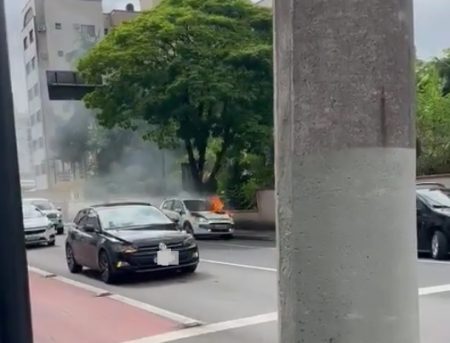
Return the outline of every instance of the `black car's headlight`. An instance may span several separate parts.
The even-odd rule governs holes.
[[[190,236],[184,240],[183,243],[184,246],[191,246],[196,244],[195,240],[193,236]]]
[[[130,244],[116,243],[115,243],[110,246],[112,246],[112,250],[116,252],[121,253],[129,254],[137,252],[137,248]]]

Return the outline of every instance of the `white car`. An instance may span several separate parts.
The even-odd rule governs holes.
[[[64,220],[63,220],[61,208],[57,208],[54,204],[47,199],[37,198],[30,199],[26,198],[27,199],[23,199],[23,203],[26,204],[32,205],[38,208],[41,212],[45,214],[54,225],[58,235],[64,233]]]
[[[48,219],[46,215],[35,206],[24,203],[22,207],[24,229],[25,243],[26,245],[35,244],[45,244],[49,246],[55,246],[55,238],[56,234],[55,225]]]
[[[210,201],[203,199],[166,199],[161,205],[161,210],[169,216],[174,213],[176,213],[180,216],[179,225],[183,230],[196,236],[219,236],[228,238],[232,238],[234,234],[234,223],[233,219],[228,213],[221,211],[220,213],[212,211]]]

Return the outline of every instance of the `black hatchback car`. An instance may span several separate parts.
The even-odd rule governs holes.
[[[450,251],[450,198],[441,188],[416,188],[417,226],[418,249],[419,253],[430,253],[434,259],[443,259],[447,258]]]
[[[69,230],[66,242],[66,259],[69,270],[73,273],[81,272],[83,266],[99,271],[103,281],[107,283],[114,282],[119,275],[129,272],[146,272],[175,269],[190,273],[196,270],[199,260],[199,254],[196,242],[192,235],[179,231],[176,224],[157,208],[147,203],[112,203],[88,207],[80,211],[75,218],[73,225]]]

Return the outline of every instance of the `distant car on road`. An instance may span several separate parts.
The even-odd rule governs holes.
[[[430,253],[434,259],[446,259],[450,251],[450,198],[442,189],[436,188],[417,188],[416,193],[417,223],[417,229],[418,251],[422,253]]]
[[[108,284],[117,280],[118,276],[131,272],[148,272],[164,270],[179,270],[189,273],[195,272],[199,261],[199,251],[194,237],[190,234],[179,231],[176,224],[157,208],[147,203],[125,202],[127,203],[111,203],[92,206],[79,211],[74,220],[73,226],[69,229],[66,241],[66,259],[69,270],[73,273],[79,273],[84,266],[100,271],[101,279]]]
[[[162,203],[160,208],[166,213],[176,212],[180,216],[179,225],[187,232],[197,236],[220,236],[228,238],[232,238],[234,234],[234,222],[232,217],[224,211],[214,211],[211,205],[211,201],[207,199],[198,199],[193,198],[189,199],[167,199]]]
[[[45,244],[49,246],[55,246],[55,238],[56,232],[53,223],[48,219],[46,215],[37,208],[35,206],[24,203],[22,206],[23,219],[25,242],[26,245],[37,244]]]
[[[36,207],[44,213],[55,226],[57,234],[64,234],[64,223],[62,213],[60,208],[58,208],[51,202],[47,199],[39,198],[27,198],[22,200],[24,203],[32,205]]]

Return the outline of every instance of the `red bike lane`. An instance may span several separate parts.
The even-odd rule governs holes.
[[[179,329],[181,327],[178,323],[107,297],[97,297],[91,292],[65,283],[56,279],[45,278],[30,271],[29,276],[34,338],[34,343],[119,343],[164,333]]]

